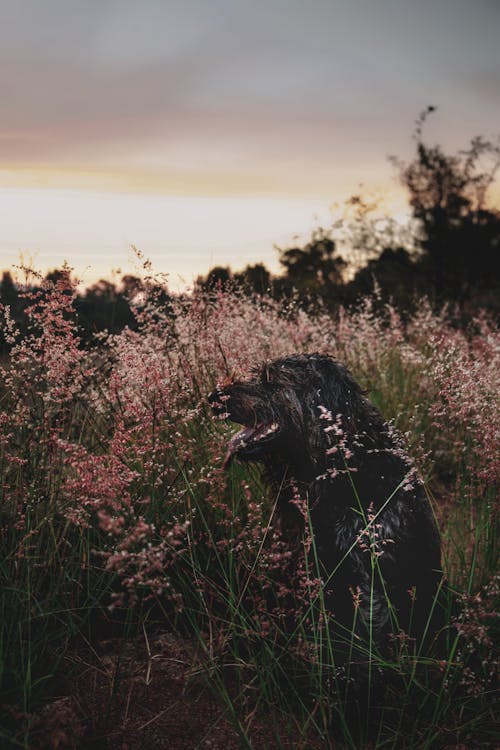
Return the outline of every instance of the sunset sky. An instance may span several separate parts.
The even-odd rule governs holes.
[[[286,245],[296,235],[306,236],[316,223],[328,224],[330,206],[361,188],[384,196],[389,210],[402,210],[402,196],[386,156],[392,154],[411,159],[413,122],[429,103],[439,108],[426,127],[427,136],[451,151],[464,147],[475,134],[495,139],[500,131],[500,1],[491,0],[142,0],[2,0],[0,7],[0,250],[3,268],[19,261],[20,253],[44,272],[67,259],[88,284],[115,268],[132,271],[129,246],[135,243],[152,261],[156,270],[170,272],[173,289],[214,265],[231,263],[234,269],[260,260],[277,271],[275,244]]]

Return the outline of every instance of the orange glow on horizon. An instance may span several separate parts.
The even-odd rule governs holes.
[[[61,168],[48,167],[37,168],[20,167],[0,170],[0,197],[3,213],[0,243],[1,271],[19,263],[21,256],[43,273],[68,262],[86,286],[110,276],[117,267],[125,273],[138,273],[129,247],[134,244],[151,260],[155,271],[170,273],[170,289],[179,290],[190,286],[196,277],[215,265],[229,265],[236,271],[248,264],[263,262],[273,274],[280,272],[275,246],[283,247],[306,242],[316,227],[328,228],[345,213],[345,201],[356,193],[378,206],[374,214],[391,216],[403,224],[409,217],[410,211],[405,193],[392,174],[392,179],[386,174],[361,186],[340,175],[336,184],[312,186],[312,176],[304,184],[292,183],[286,191],[246,173],[238,182],[221,178],[203,181],[200,175],[176,179],[146,171]],[[497,182],[490,191],[490,204],[500,206],[500,186]]]

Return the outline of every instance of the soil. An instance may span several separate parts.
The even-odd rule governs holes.
[[[37,716],[33,730],[33,750],[241,750],[260,750],[278,748],[285,750],[315,750],[326,746],[314,739],[299,741],[289,722],[257,714],[255,708],[239,719],[250,744],[238,734],[235,721],[230,720],[220,700],[211,690],[193,646],[174,634],[162,634],[150,640],[127,641],[120,639],[101,641],[93,652],[71,652],[67,658],[67,678],[61,691],[64,695],[51,701]]]

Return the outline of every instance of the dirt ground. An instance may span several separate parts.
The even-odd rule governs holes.
[[[67,677],[61,691],[64,695],[51,701],[40,713],[36,720],[33,733],[33,750],[203,750],[238,750],[243,747],[259,750],[278,748],[285,750],[305,748],[312,750],[325,746],[312,739],[305,744],[299,742],[293,727],[276,724],[269,716],[259,716],[252,710],[247,717],[240,717],[244,730],[251,739],[251,744],[245,743],[239,736],[234,723],[227,718],[222,703],[212,694],[196,656],[196,651],[180,638],[172,634],[164,634],[148,641],[144,638],[133,642],[116,639],[100,642],[94,652],[72,652],[67,659]]]
[[[73,649],[66,655],[66,672],[56,696],[35,716],[27,717],[19,713],[10,715],[19,728],[18,743],[8,747],[23,747],[23,724],[31,723],[31,750],[242,750],[339,750],[333,738],[321,739],[311,734],[304,739],[303,730],[294,727],[293,718],[267,714],[255,706],[241,706],[238,715],[242,731],[238,732],[237,722],[228,715],[220,695],[213,693],[194,644],[174,634],[164,633],[147,639],[145,635],[133,640],[114,638],[99,641],[94,647],[87,646]],[[450,742],[443,750],[472,750],[467,745]],[[238,692],[229,679],[225,686],[234,698]],[[374,750],[375,744],[369,743],[358,750]]]

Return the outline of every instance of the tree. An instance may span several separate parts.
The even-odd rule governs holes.
[[[337,252],[337,247],[329,232],[319,227],[313,234],[310,241],[303,247],[294,247],[286,249],[277,248],[280,254],[279,262],[284,268],[287,281],[301,293],[305,292],[327,296],[343,283],[343,278],[347,263]]]
[[[210,290],[223,288],[228,285],[232,278],[232,273],[229,267],[216,266],[210,269],[205,278],[201,276],[197,278],[197,285],[202,288]]]
[[[127,298],[124,293],[120,292],[114,283],[107,280],[101,279],[86,290],[85,295],[79,295],[75,301],[75,308],[78,314],[78,320],[83,330],[84,339],[91,341],[93,334],[100,331],[107,330],[111,333],[117,333],[127,326],[133,329],[136,324]]]
[[[480,137],[473,138],[469,148],[454,155],[446,155],[440,145],[430,146],[423,141],[423,127],[428,116],[436,107],[429,107],[418,117],[414,135],[417,153],[410,163],[393,160],[399,169],[401,182],[408,189],[410,204],[421,231],[420,243],[423,251],[422,266],[427,268],[431,283],[431,290],[437,299],[449,298],[461,301],[483,286],[490,286],[493,278],[498,278],[499,264],[500,212],[488,206],[487,195],[500,165],[500,144],[494,144]]]
[[[244,290],[262,295],[268,292],[271,286],[272,281],[271,274],[263,263],[258,263],[253,265],[248,265],[240,272],[234,274],[234,280],[241,285]]]
[[[19,297],[18,292],[10,271],[4,271],[0,283],[0,300],[3,305],[10,307],[13,313],[16,312],[19,305]]]
[[[122,277],[121,281],[122,291],[124,295],[127,300],[132,300],[140,293],[144,291],[144,284],[141,278],[128,274],[127,274]]]
[[[355,303],[367,295],[376,295],[375,304],[382,306],[388,302],[396,304],[400,310],[408,310],[412,308],[416,299],[424,293],[426,280],[423,270],[405,247],[386,247],[377,258],[368,261],[366,265],[359,269],[354,278],[342,289],[342,299],[345,305]]]

